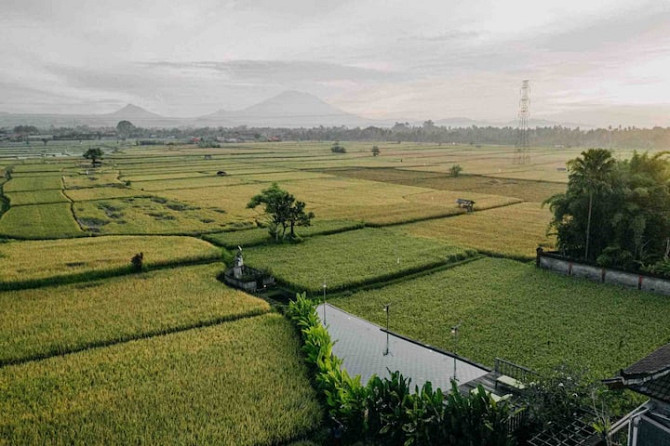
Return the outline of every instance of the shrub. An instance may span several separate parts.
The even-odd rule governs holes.
[[[143,271],[144,267],[143,261],[144,257],[142,252],[136,254],[131,258],[131,262],[133,271],[138,272],[139,272]]]
[[[372,377],[366,386],[361,384],[360,376],[350,377],[342,367],[342,361],[332,353],[333,343],[326,328],[321,325],[316,310],[316,304],[303,293],[289,304],[286,314],[301,332],[306,362],[314,369],[316,386],[327,407],[330,416],[336,426],[343,426],[345,440],[357,441],[365,440],[373,444],[398,445],[428,444],[459,445],[483,444],[497,446],[507,446],[515,443],[508,430],[508,424],[512,411],[506,402],[498,403],[480,386],[476,392],[466,395],[461,394],[456,383],[452,381],[452,390],[446,395],[439,389],[433,390],[430,382],[411,393],[411,379],[405,378],[398,371],[392,372],[390,378]]]

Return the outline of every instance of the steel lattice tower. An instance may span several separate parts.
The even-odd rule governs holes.
[[[517,164],[524,164],[530,161],[529,144],[529,134],[528,123],[530,116],[530,87],[529,80],[523,80],[520,90],[520,95],[518,117],[518,128],[519,136],[517,154]]]

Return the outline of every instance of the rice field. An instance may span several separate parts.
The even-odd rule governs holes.
[[[543,181],[531,181],[490,177],[475,175],[460,175],[456,177],[445,174],[433,172],[423,172],[394,169],[355,169],[351,170],[334,170],[328,172],[335,175],[384,182],[422,187],[432,189],[500,195],[517,198],[524,201],[541,202],[556,194],[565,192],[566,184]]]
[[[667,316],[670,311],[670,301],[667,297],[566,277],[512,260],[485,258],[422,278],[416,279],[374,290],[359,292],[330,302],[335,305],[381,325],[385,324],[384,304],[391,302],[390,330],[456,353],[491,367],[496,356],[538,370],[547,370],[564,362],[577,367],[587,367],[595,380],[611,377],[621,368],[630,365],[670,340],[670,327]],[[458,346],[450,331],[450,327],[460,323]]]
[[[62,180],[60,175],[38,175],[22,176],[13,176],[11,180],[3,187],[4,193],[11,192],[37,191],[44,190],[60,190],[62,187]]]
[[[62,177],[66,189],[72,189],[96,187],[111,185],[114,186],[123,184],[118,179],[119,171],[105,171],[97,172],[93,170],[88,171],[84,170],[76,175],[70,175]]]
[[[253,248],[244,251],[245,262],[255,268],[268,269],[278,279],[296,289],[316,293],[322,292],[322,284],[326,283],[328,290],[341,290],[366,284],[377,282],[455,262],[476,255],[475,251],[463,249],[437,241],[402,235],[387,229],[366,228],[327,236],[307,238],[304,242],[297,244],[270,245]]]
[[[0,365],[72,352],[87,348],[177,331],[236,318],[268,312],[270,308],[266,302],[225,286],[215,278],[224,268],[223,264],[182,267],[177,274],[172,270],[162,270],[105,280],[30,290],[0,292],[0,312],[4,315],[0,322]]]
[[[30,239],[78,237],[84,235],[72,215],[70,203],[47,204],[16,206],[11,207],[0,219],[0,236],[6,236]]]
[[[46,190],[25,191],[9,192],[5,191],[4,195],[9,199],[12,206],[43,204],[56,203],[69,203],[69,200],[63,195],[59,189],[48,189]]]
[[[136,253],[143,252],[145,263],[149,268],[167,264],[175,264],[199,260],[220,258],[220,250],[204,241],[189,237],[165,236],[152,236],[148,237],[138,236],[112,236],[108,237],[83,238],[64,240],[18,241],[0,243],[0,286],[42,279],[51,279],[76,275],[82,275],[128,269],[130,260]]]
[[[288,320],[275,313],[214,326],[140,340],[0,369],[0,439],[9,444],[139,444],[225,444],[248,445],[285,443],[316,428],[321,421],[322,412],[301,357],[299,338]]]
[[[481,211],[454,217],[424,221],[406,225],[398,226],[397,230],[410,235],[438,240],[455,245],[478,250],[483,253],[520,259],[534,259],[537,246],[553,247],[555,243],[555,237],[547,235],[552,214],[546,207],[542,207],[541,203],[525,202],[518,204]]]
[[[230,249],[236,249],[240,246],[247,247],[255,246],[275,241],[269,235],[267,228],[259,227],[258,228],[209,234],[203,236],[204,239],[220,246]],[[355,222],[343,220],[317,220],[307,227],[296,227],[296,234],[300,237],[309,237],[317,235],[324,235],[337,233],[357,229],[361,229],[364,225],[360,222]]]
[[[196,234],[204,232],[216,232],[226,228],[236,220],[229,217],[224,209],[211,206],[204,208],[158,197],[149,198],[127,198],[78,202],[73,205],[78,222],[84,230],[95,233],[104,234]]]
[[[295,181],[278,184],[307,204],[307,209],[314,212],[317,218],[329,220],[353,220],[380,225],[393,224],[435,217],[459,214],[465,211],[457,206],[456,199],[461,197],[462,193],[456,192],[390,184],[362,180],[333,178],[327,179]],[[246,209],[246,204],[250,198],[264,189],[268,185],[254,184],[228,187],[172,190],[161,192],[162,196],[197,206],[213,205],[225,210],[228,215],[238,220],[251,221],[262,218],[260,211]],[[520,202],[517,198],[473,193],[468,196],[476,202],[475,209],[485,209]]]

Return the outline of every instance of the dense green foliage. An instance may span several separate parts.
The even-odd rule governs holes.
[[[336,299],[333,303],[343,309],[380,325],[385,325],[384,305],[390,302],[395,309],[390,320],[390,330],[462,355],[480,363],[493,366],[494,357],[500,357],[542,372],[550,370],[562,363],[586,368],[590,378],[602,379],[613,376],[621,367],[626,367],[670,340],[670,326],[668,322],[670,300],[663,296],[565,277],[512,260],[485,258],[425,277]],[[457,346],[450,332],[450,327],[461,321]]]
[[[475,445],[506,446],[514,443],[507,427],[512,414],[510,406],[505,401],[496,403],[490,395],[480,386],[476,392],[466,395],[461,394],[455,381],[447,394],[440,389],[433,389],[430,382],[412,392],[410,379],[405,378],[398,372],[392,372],[390,379],[373,376],[365,387],[361,384],[360,375],[352,379],[342,367],[342,361],[331,353],[333,344],[327,330],[321,325],[316,312],[316,304],[299,294],[289,305],[287,315],[300,330],[304,343],[303,350],[306,361],[314,370],[316,385],[325,402],[332,420],[344,427],[345,438],[352,442],[364,439],[374,444],[395,445]]]
[[[547,200],[554,215],[552,225],[556,230],[559,248],[566,253],[606,266],[632,268],[667,260],[670,242],[670,162],[663,152],[652,155],[635,153],[630,160],[615,160],[610,152],[602,149],[591,149],[568,163],[570,175],[567,191]]]
[[[24,364],[0,368],[0,441],[9,444],[212,444],[235,445],[284,444],[293,439],[302,437],[317,427],[322,420],[322,410],[309,383],[307,369],[301,360],[299,339],[290,323],[279,314],[267,314],[199,329],[139,340]]]
[[[329,290],[338,290],[390,279],[459,261],[476,255],[476,251],[452,246],[443,242],[404,235],[388,229],[367,228],[359,230],[336,234],[325,237],[311,237],[298,244],[268,245],[245,250],[245,262],[254,267],[267,270],[284,283],[300,291],[307,291],[311,293],[321,293],[324,280]]]
[[[305,211],[306,203],[301,201],[296,200],[294,196],[286,191],[280,188],[277,183],[273,183],[270,187],[262,190],[260,194],[253,196],[247,205],[248,208],[252,209],[262,204],[265,206],[264,212],[269,218],[268,225],[270,235],[277,239],[286,239],[286,228],[290,228],[289,235],[290,239],[296,239],[295,226],[310,226],[311,221],[314,217],[314,213]]]
[[[92,166],[95,167],[99,162],[104,154],[104,152],[99,148],[89,148],[83,155],[84,158],[91,160]]]

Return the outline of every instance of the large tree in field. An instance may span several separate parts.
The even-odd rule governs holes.
[[[279,231],[281,227],[281,238],[285,240],[287,228],[289,230],[289,238],[296,239],[295,226],[309,226],[314,215],[313,212],[305,212],[306,204],[301,201],[297,201],[293,195],[280,188],[277,183],[273,183],[269,188],[262,190],[260,194],[254,195],[246,206],[253,209],[260,205],[265,205],[264,213],[270,218],[270,234],[276,238],[280,237]]]
[[[83,155],[84,158],[91,160],[93,168],[94,167],[96,167],[99,161],[102,157],[104,153],[101,148],[89,148]]]

